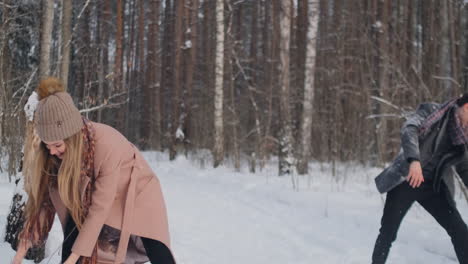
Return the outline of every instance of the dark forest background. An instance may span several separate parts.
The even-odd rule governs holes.
[[[399,130],[404,117],[424,101],[442,102],[467,90],[468,82],[468,8],[462,0],[176,0],[62,0],[1,0],[0,5],[0,131],[2,169],[14,174],[20,162],[25,130],[23,106],[40,79],[47,75],[61,78],[78,106],[89,119],[113,125],[141,149],[167,151],[171,157],[207,149],[212,151],[214,167],[230,159],[237,168],[243,159],[249,160],[251,170],[260,169],[271,156],[279,156],[279,175],[296,171],[307,174],[307,162],[313,160],[323,162],[356,161],[364,164],[381,165],[393,158],[399,149]]]

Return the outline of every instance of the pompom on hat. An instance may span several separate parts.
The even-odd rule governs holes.
[[[70,95],[64,91],[63,85],[57,78],[50,77],[41,81],[37,89],[37,92],[40,100],[35,113],[35,123],[38,134],[42,141],[49,142],[63,140],[79,132],[82,128],[84,124],[80,113],[74,104]]]

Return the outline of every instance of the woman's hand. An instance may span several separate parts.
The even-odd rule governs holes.
[[[29,242],[25,242],[24,240],[20,240],[18,243],[18,247],[15,255],[12,261],[11,260],[11,264],[21,264],[27,252],[30,247],[31,246]]]
[[[21,264],[23,259],[24,258],[17,255],[19,254],[16,254],[11,262],[11,264]]]
[[[76,264],[76,263],[80,257],[80,256],[72,252],[71,254],[64,263],[65,264]]]
[[[420,162],[415,160],[411,162],[408,175],[406,180],[410,183],[408,184],[414,188],[415,188],[419,187],[424,181],[424,176],[423,178],[422,170]]]

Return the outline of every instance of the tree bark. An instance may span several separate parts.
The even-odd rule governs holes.
[[[160,71],[159,62],[160,57],[158,52],[159,48],[159,24],[160,0],[151,0],[150,11],[151,9],[149,20],[150,18],[148,46],[148,59],[146,75],[146,84],[143,88],[143,105],[145,106],[142,110],[142,129],[141,133],[143,140],[143,148],[147,149],[148,148],[159,150],[161,149],[161,143],[160,139],[161,135],[161,119],[160,106],[161,108],[159,75]]]
[[[452,72],[452,64],[451,60],[450,47],[450,37],[448,11],[449,10],[447,1],[445,0],[440,1],[441,7],[440,13],[441,27],[441,32],[440,30],[441,38],[440,37],[441,42],[439,48],[439,61],[440,69],[439,74],[440,74],[439,78],[443,78],[437,83],[440,83],[440,86],[443,92],[440,94],[443,96],[442,100],[447,100],[454,96],[454,82]]]
[[[63,0],[63,4],[62,9],[63,9],[62,20],[62,35],[61,58],[61,63],[60,78],[66,90],[68,86],[68,78],[70,63],[70,55],[72,36],[71,26],[72,16],[72,0]]]
[[[42,10],[41,33],[41,45],[40,59],[39,70],[39,78],[41,79],[50,74],[50,59],[52,40],[52,34],[54,14],[54,0],[42,0]]]
[[[306,51],[304,93],[303,108],[301,127],[301,143],[302,151],[297,169],[299,174],[308,174],[308,164],[311,147],[311,140],[312,118],[314,110],[313,106],[315,90],[314,82],[315,80],[315,63],[317,51],[317,36],[320,5],[320,0],[308,0],[308,11],[307,13],[308,21],[306,43]]]
[[[174,41],[175,45],[174,52],[175,55],[174,60],[174,77],[173,81],[174,85],[173,87],[172,110],[171,135],[170,158],[171,160],[175,159],[178,151],[181,147],[182,142],[184,139],[183,131],[186,130],[182,126],[183,122],[181,122],[184,114],[181,108],[181,97],[183,90],[183,79],[182,48],[184,36],[183,17],[185,1],[183,0],[177,0],[175,3],[175,28]]]
[[[123,89],[122,84],[123,78],[123,40],[124,42],[123,35],[124,26],[123,17],[123,0],[117,0],[117,28],[115,40],[116,42],[116,46],[114,70],[114,93],[122,93]],[[115,120],[115,125],[117,129],[122,132],[124,129],[125,114],[123,110],[127,108],[121,106],[117,111],[117,117]]]
[[[214,126],[215,130],[214,157],[214,167],[218,167],[223,161],[224,157],[224,141],[223,108],[223,103],[224,99],[223,92],[224,54],[224,0],[216,0],[216,50],[215,73],[215,86],[214,109]]]
[[[187,142],[193,143],[193,137],[192,132],[193,128],[192,119],[192,110],[193,92],[194,80],[195,68],[197,64],[198,34],[198,24],[199,0],[190,0],[190,13],[190,19],[188,24],[189,34],[190,47],[186,47],[189,53],[186,58],[186,67],[185,86],[186,90],[185,103],[185,115],[183,127],[185,128],[185,136]]]
[[[286,0],[287,1],[281,1],[280,19],[280,66],[279,64],[280,72],[279,77],[281,86],[280,93],[280,102],[279,106],[280,116],[279,160],[279,176],[292,174],[293,166],[295,162],[293,154],[293,142],[291,117],[290,96],[290,80],[289,76],[290,58],[290,38],[291,16],[290,18],[291,10],[291,2]]]
[[[163,32],[161,58],[162,63],[161,70],[161,100],[162,134],[164,136],[162,142],[165,147],[170,147],[171,135],[172,127],[171,129],[172,119],[172,111],[169,110],[174,102],[170,99],[172,95],[172,89],[174,85],[173,80],[173,74],[174,46],[173,42],[174,29],[173,1],[166,0],[164,4],[164,16],[162,24],[161,24],[164,28]]]

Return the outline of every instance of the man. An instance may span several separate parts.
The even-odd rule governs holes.
[[[458,98],[449,101],[442,105],[431,103],[421,104],[416,111],[404,124],[401,130],[401,142],[402,150],[392,164],[381,173],[375,179],[378,190],[382,193],[387,193],[383,215],[381,221],[381,226],[372,257],[372,264],[383,264],[386,260],[392,243],[396,238],[401,221],[413,203],[417,201],[424,209],[428,211],[447,232],[451,238],[459,263],[468,264],[468,228],[456,208],[452,193],[453,171],[452,167],[454,167],[466,186],[468,182],[468,92]]]

